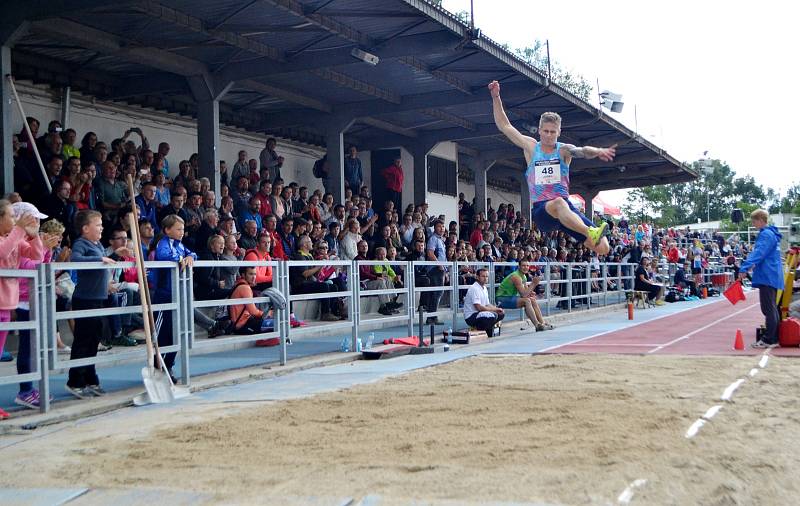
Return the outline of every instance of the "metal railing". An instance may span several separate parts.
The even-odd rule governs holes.
[[[416,297],[439,292],[442,304],[436,311],[424,311],[423,317],[443,317],[454,328],[461,326],[460,292],[469,288],[471,284],[458,282],[460,272],[483,267],[489,270],[488,291],[492,302],[496,302],[496,289],[505,274],[518,267],[514,262],[430,262],[383,261],[196,261],[193,268],[181,269],[175,262],[145,262],[146,269],[169,269],[164,274],[171,282],[170,301],[153,305],[151,310],[169,312],[173,325],[173,345],[161,348],[161,353],[178,352],[182,381],[188,385],[191,380],[191,362],[193,356],[236,345],[246,345],[260,339],[279,338],[279,362],[287,363],[287,345],[292,338],[306,336],[324,329],[327,336],[337,329],[346,330],[351,339],[351,349],[355,349],[360,331],[396,323],[405,324],[409,335],[414,335],[418,316]],[[9,270],[0,272],[0,276],[12,276],[28,279],[30,285],[31,322],[0,323],[0,329],[31,331],[35,347],[33,358],[35,370],[24,375],[11,375],[0,378],[0,384],[39,380],[42,411],[50,409],[48,377],[67,368],[89,365],[104,367],[133,362],[145,362],[145,346],[122,348],[93,357],[74,359],[59,357],[57,350],[57,332],[61,321],[82,318],[108,318],[141,312],[141,305],[130,302],[123,307],[105,307],[100,309],[56,311],[56,272],[65,271],[130,268],[134,263],[120,262],[112,265],[80,262],[43,264],[34,271]],[[196,333],[194,319],[195,311],[244,304],[269,304],[270,298],[263,296],[241,299],[195,300],[194,268],[272,266],[273,276],[272,286],[285,297],[288,306],[286,311],[274,310],[272,330],[248,335],[224,335],[211,339],[201,339]],[[632,288],[634,266],[630,264],[599,264],[599,271],[593,271],[590,264],[550,263],[531,263],[531,268],[540,272],[544,293],[539,299],[545,314],[550,316],[553,304],[564,301],[571,312],[572,301],[581,300],[589,307],[623,301],[625,290]],[[291,329],[291,305],[317,301],[325,298],[344,298],[347,302],[348,319],[341,321]],[[291,284],[293,269],[332,266],[340,269],[347,281],[345,290],[310,293],[294,293]],[[393,266],[403,285],[380,289],[363,288],[358,267],[375,267],[381,265]],[[372,316],[362,311],[361,300],[377,296],[400,296],[404,302],[405,311],[396,315]],[[417,286],[417,271],[440,267],[450,279],[438,286]],[[552,268],[559,268],[564,274],[560,277],[553,276]],[[419,277],[429,274],[421,271]]]

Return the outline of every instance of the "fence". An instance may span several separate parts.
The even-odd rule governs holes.
[[[191,380],[191,355],[251,343],[258,339],[279,338],[279,364],[287,363],[287,345],[291,339],[318,332],[322,324],[299,328],[290,328],[291,307],[309,306],[316,310],[315,304],[324,299],[344,299],[348,317],[341,321],[323,323],[326,333],[340,329],[351,336],[351,349],[355,349],[360,331],[382,327],[389,323],[405,324],[409,335],[413,335],[419,307],[416,296],[425,297],[423,317],[443,317],[455,329],[463,322],[463,312],[460,306],[460,292],[469,288],[472,274],[479,267],[488,268],[490,300],[494,303],[496,290],[504,275],[517,268],[517,263],[493,262],[386,261],[197,261],[192,268],[181,269],[173,262],[145,262],[146,269],[162,271],[161,279],[170,281],[170,302],[154,303],[151,309],[172,318],[173,344],[161,348],[162,353],[177,352],[183,382],[188,385]],[[82,263],[42,264],[35,270],[0,270],[0,277],[26,278],[30,284],[30,321],[0,323],[0,330],[31,330],[31,353],[33,368],[29,373],[0,376],[0,384],[39,381],[42,412],[49,409],[49,375],[73,367],[92,365],[101,367],[134,362],[145,363],[145,346],[118,350],[108,354],[76,359],[60,357],[57,349],[58,331],[68,320],[95,317],[115,326],[115,319],[142,313],[134,291],[124,305],[82,310],[57,310],[57,275],[64,271],[113,270],[133,267],[133,263]],[[287,300],[287,310],[273,312],[273,326],[255,334],[222,336],[213,339],[200,339],[195,334],[195,320],[202,317],[196,313],[243,304],[267,305],[271,300],[263,295],[250,298],[195,300],[194,283],[195,269],[244,266],[271,267],[273,271],[273,285]],[[634,265],[614,263],[589,265],[585,263],[532,263],[530,267],[541,274],[540,283],[544,290],[540,301],[547,316],[560,304],[567,311],[573,311],[573,303],[579,302],[588,307],[624,301],[624,292],[632,288]],[[359,267],[392,266],[401,282],[377,289],[378,284],[362,283]],[[313,291],[318,285],[303,286],[298,280],[311,270],[309,281],[317,281],[316,268],[335,267],[342,282],[335,288],[322,291]],[[399,314],[378,316],[361,309],[369,307],[369,298],[388,297],[401,298],[406,309]]]

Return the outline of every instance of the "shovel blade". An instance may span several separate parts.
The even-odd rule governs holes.
[[[145,366],[142,370],[142,376],[145,389],[151,403],[166,403],[173,402],[175,398],[172,389],[170,378],[160,370],[152,369]]]

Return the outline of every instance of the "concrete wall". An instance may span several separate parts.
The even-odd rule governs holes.
[[[171,150],[168,156],[172,176],[177,174],[179,162],[188,158],[197,151],[196,122],[193,118],[139,107],[99,101],[73,92],[71,99],[70,124],[65,126],[77,130],[77,148],[84,134],[89,131],[95,132],[100,140],[110,145],[112,140],[122,136],[130,126],[140,127],[150,142],[152,150],[156,150],[159,142],[169,142]],[[312,170],[314,161],[322,156],[323,151],[316,147],[294,143],[278,139],[278,152],[286,158],[281,176],[288,182],[295,181],[312,189],[322,188],[321,181],[313,177]],[[61,117],[60,95],[46,86],[33,85],[26,82],[17,82],[17,88],[27,115],[37,118],[41,123],[40,132],[45,131],[48,122]],[[230,171],[237,159],[238,151],[244,148],[248,153],[248,158],[258,158],[265,144],[266,136],[222,126],[220,130],[219,158],[226,161]],[[15,131],[22,130],[22,120],[16,107],[12,107],[12,123]],[[133,134],[132,139],[138,143],[138,136]]]

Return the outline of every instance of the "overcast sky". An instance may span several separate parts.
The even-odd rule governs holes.
[[[752,175],[758,183],[781,191],[800,178],[796,153],[800,108],[797,98],[800,71],[796,62],[800,45],[800,9],[795,2],[768,0],[758,2],[683,0],[664,2],[613,0],[602,2],[566,0],[548,3],[529,0],[474,0],[476,24],[486,36],[512,47],[532,46],[535,39],[550,41],[551,58],[564,67],[583,76],[593,84],[623,95],[624,112],[613,116],[634,129],[634,104],[638,111],[638,132],[683,162],[696,160],[708,149],[708,156],[726,161],[738,176]],[[470,9],[469,0],[443,0],[444,7],[453,12]],[[605,198],[623,204],[625,193],[615,192]]]

